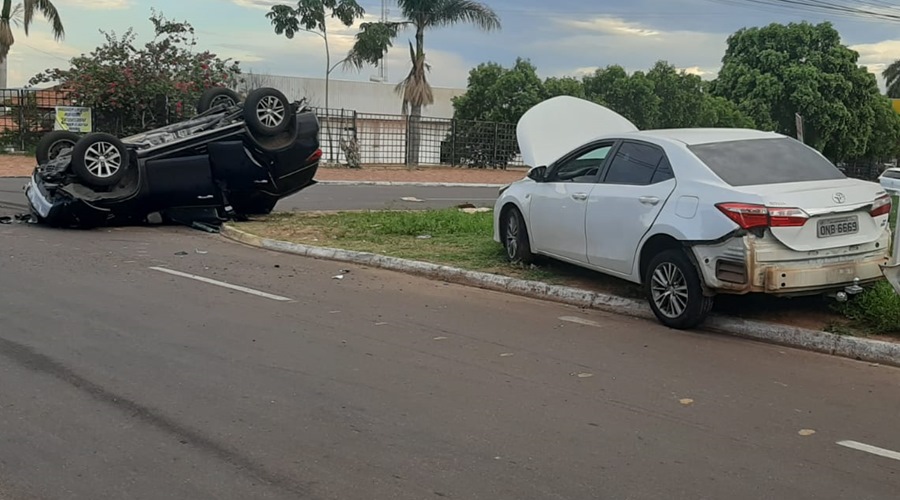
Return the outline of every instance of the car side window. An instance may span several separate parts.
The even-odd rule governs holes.
[[[652,178],[650,182],[651,185],[668,180],[674,178],[674,173],[671,167],[669,160],[663,155]]]
[[[596,182],[597,176],[602,170],[605,161],[614,143],[604,143],[593,148],[574,158],[567,160],[561,164],[552,172],[549,180],[552,182]]]
[[[661,149],[647,144],[627,142],[622,144],[612,161],[604,180],[605,184],[619,184],[644,186],[667,180],[674,177],[670,164]]]

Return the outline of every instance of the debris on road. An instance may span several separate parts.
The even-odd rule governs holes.
[[[332,279],[342,280],[344,277],[344,275],[343,274],[339,274],[334,276],[333,275]]]
[[[402,197],[400,198],[402,201],[411,202],[423,202],[424,200],[414,197]]]
[[[679,400],[680,404],[687,406],[692,405],[694,402],[694,400],[689,398],[684,398]]]
[[[420,235],[416,236],[416,239],[430,239],[433,237],[429,234],[422,234],[424,235]]]
[[[802,429],[797,433],[801,436],[810,436],[816,433],[816,431],[811,429]]]
[[[177,252],[173,255],[180,256],[184,256],[188,255],[188,252],[184,251],[181,251]]]

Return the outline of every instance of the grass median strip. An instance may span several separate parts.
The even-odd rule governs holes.
[[[448,209],[416,211],[378,211],[311,213],[279,213],[236,225],[239,229],[266,238],[310,245],[368,252],[520,278],[570,286],[638,299],[645,298],[639,286],[595,272],[548,259],[540,259],[532,266],[513,265],[507,261],[503,247],[493,240],[493,212],[466,213],[455,208]],[[852,335],[872,334],[897,336],[900,332],[900,299],[885,281],[845,305],[836,306],[832,300],[819,297],[781,299],[765,296],[719,296],[716,301],[716,311],[748,319],[765,320]]]

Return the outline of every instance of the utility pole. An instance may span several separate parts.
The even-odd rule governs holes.
[[[378,76],[371,76],[369,80],[373,82],[386,83],[387,81],[387,75],[386,62],[385,57],[382,57],[378,64],[379,72]],[[381,17],[380,21],[386,24],[388,15],[387,0],[381,0]]]

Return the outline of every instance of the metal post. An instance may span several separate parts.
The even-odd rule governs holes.
[[[493,142],[493,155],[492,168],[496,168],[497,159],[498,153],[499,131],[499,122],[495,122],[495,130]]]
[[[451,144],[450,165],[454,167],[457,165],[456,160],[456,123],[457,121],[454,117],[451,121]]]

